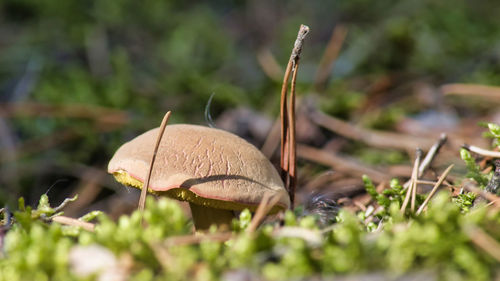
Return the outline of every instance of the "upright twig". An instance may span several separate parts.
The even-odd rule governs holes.
[[[168,111],[165,115],[160,126],[159,134],[158,134],[156,143],[154,149],[153,153],[146,178],[144,184],[142,188],[138,206],[138,209],[142,211],[144,210],[146,197],[148,188],[149,188],[149,183],[153,168],[153,167],[159,146],[160,143],[169,118],[172,112]]]
[[[419,148],[417,148],[416,153],[416,158],[415,169],[412,174],[412,190],[411,207],[411,211],[413,212],[415,211],[416,201],[416,195],[417,185],[416,181],[417,181],[419,177],[418,174],[418,169],[420,166],[421,159],[423,154],[423,151]]]
[[[440,137],[437,142],[432,145],[425,157],[420,163],[418,169],[418,175],[417,179],[422,177],[425,172],[429,167],[439,151],[444,144],[447,140],[447,136],[444,132]],[[404,183],[403,187],[407,189],[412,182],[413,178],[413,177],[408,180],[408,181]],[[417,180],[417,184],[418,184],[418,180]]]
[[[291,203],[291,208],[293,208],[294,202],[294,197],[296,181],[296,170],[295,157],[296,153],[295,134],[295,86],[299,62],[300,56],[302,49],[303,42],[309,31],[309,26],[301,25],[287,66],[285,71],[281,93],[280,111],[281,125],[281,143],[280,150],[281,160],[280,158],[281,175],[290,197]],[[292,75],[290,103],[287,100],[287,95],[288,83],[290,79],[290,75]]]
[[[419,148],[417,148],[416,153],[416,158],[414,164],[411,178],[410,183],[408,187],[405,199],[401,207],[400,211],[403,213],[405,212],[407,206],[411,198],[411,207],[413,212],[415,206],[416,188],[416,182],[418,179],[418,169],[422,155],[422,150]]]
[[[289,119],[289,140],[288,147],[289,159],[288,170],[289,168],[288,177],[288,187],[291,203],[291,208],[293,209],[295,198],[294,200],[297,180],[296,177],[296,148],[297,150],[296,141],[296,135],[295,112],[295,101],[296,97],[295,92],[296,81],[298,66],[299,61],[297,56],[297,60],[295,66],[292,77],[290,95],[289,116],[288,121]]]

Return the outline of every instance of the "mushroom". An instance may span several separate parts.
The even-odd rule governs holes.
[[[233,134],[222,130],[194,125],[179,124],[167,126],[160,142],[150,180],[148,192],[159,195],[164,195],[179,200],[189,202],[195,227],[198,230],[208,229],[213,223],[222,228],[228,228],[235,212],[247,208],[254,212],[265,194],[269,196],[282,193],[280,200],[272,209],[270,213],[275,213],[289,207],[290,201],[279,174],[267,158],[255,147],[241,138]],[[159,128],[155,128],[137,137],[121,146],[110,161],[108,167],[108,172],[114,175],[117,181],[123,184],[142,189],[153,153],[153,148],[159,133]]]

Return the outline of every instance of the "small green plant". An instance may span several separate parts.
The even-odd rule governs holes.
[[[494,138],[494,145],[498,147],[500,147],[500,125],[493,123],[488,123],[489,132],[489,136],[490,136]]]
[[[467,193],[460,194],[453,198],[452,199],[459,207],[462,212],[468,212],[473,205],[475,198],[476,200],[477,195],[471,192],[465,192]]]
[[[364,185],[367,192],[372,198],[372,199],[376,201],[379,206],[383,207],[376,215],[381,219],[389,219],[391,215],[390,212],[391,208],[397,208],[399,209],[402,205],[406,195],[406,190],[400,183],[398,179],[392,179],[390,182],[389,188],[384,190],[380,193],[377,192],[373,183],[365,174],[362,179],[363,179]],[[417,193],[416,200],[416,207],[420,206],[426,198],[422,195]]]
[[[0,260],[0,280],[98,280],[100,271],[86,277],[76,273],[73,265],[68,260],[75,247],[88,247],[95,245],[109,250],[117,261],[128,260],[125,264],[117,263],[130,280],[218,280],[230,272],[245,272],[271,280],[301,279],[310,276],[330,276],[371,272],[386,272],[387,276],[398,276],[410,271],[424,270],[441,280],[491,280],[494,276],[499,262],[476,246],[474,231],[479,231],[497,241],[500,237],[500,215],[497,209],[480,208],[464,213],[459,206],[450,200],[448,193],[442,191],[431,202],[427,211],[416,217],[401,216],[398,206],[402,198],[401,186],[394,181],[389,192],[376,195],[368,179],[364,177],[369,191],[385,209],[382,231],[374,232],[368,231],[359,217],[346,211],[341,211],[338,216],[338,222],[322,232],[314,224],[314,217],[297,218],[291,211],[286,213],[284,227],[271,224],[264,225],[252,233],[245,231],[251,220],[251,214],[245,210],[233,224],[235,230],[229,240],[213,240],[207,238],[197,242],[189,242],[186,238],[192,239],[191,224],[175,201],[163,198],[156,200],[149,197],[144,212],[137,211],[128,216],[122,216],[115,222],[102,213],[97,215],[96,231],[90,232],[77,228],[76,232],[70,233],[64,229],[76,228],[52,222],[38,214],[54,214],[55,208],[48,206],[48,198],[44,196],[36,209],[24,206],[21,199],[19,209],[14,212],[14,221],[5,238],[4,256]]]
[[[462,159],[465,163],[467,168],[467,173],[465,177],[468,178],[472,179],[477,182],[482,189],[484,189],[488,183],[489,179],[488,175],[483,174],[481,171],[480,167],[476,164],[475,159],[474,159],[469,151],[463,148],[460,151],[460,155]]]

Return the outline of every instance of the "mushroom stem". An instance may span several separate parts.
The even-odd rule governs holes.
[[[190,206],[194,224],[197,231],[201,231],[208,230],[211,225],[215,224],[219,231],[226,231],[230,230],[231,223],[233,218],[235,217],[233,211],[229,210],[213,208],[195,204],[193,203],[189,203]]]

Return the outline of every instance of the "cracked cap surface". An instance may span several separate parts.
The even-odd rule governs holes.
[[[178,124],[167,126],[158,150],[150,181],[149,191],[155,193],[209,207],[233,210],[242,210],[247,207],[253,212],[266,193],[273,195],[279,193],[283,195],[273,211],[289,208],[290,200],[278,173],[266,157],[254,146],[236,135],[222,130],[194,125]],[[159,127],[146,132],[121,146],[110,161],[108,165],[108,172],[114,175],[119,182],[138,188],[142,188],[152,156],[155,143],[159,132]]]

